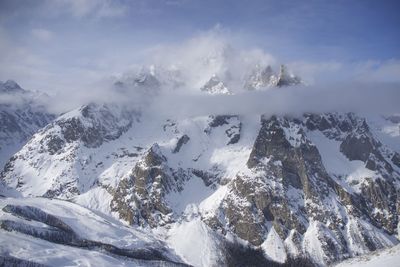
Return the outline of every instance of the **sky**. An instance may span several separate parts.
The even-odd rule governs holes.
[[[375,82],[400,82],[400,2],[395,0],[336,0],[275,1],[263,0],[244,1],[238,0],[164,0],[30,0],[0,0],[0,80],[14,79],[26,89],[44,91],[48,93],[88,88],[94,83],[107,77],[124,73],[135,67],[155,61],[170,62],[198,53],[206,53],[208,49],[213,49],[213,43],[228,45],[235,48],[241,54],[246,53],[265,58],[275,64],[286,63],[295,72],[311,83],[322,80],[371,80]],[[185,67],[189,68],[196,58],[192,58]],[[197,43],[202,43],[200,52]]]

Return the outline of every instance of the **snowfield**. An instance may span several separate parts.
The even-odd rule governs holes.
[[[181,262],[180,258],[176,256],[172,250],[168,249],[166,244],[145,231],[129,226],[127,226],[116,220],[101,213],[84,208],[76,204],[67,201],[43,198],[25,198],[21,199],[7,198],[0,198],[0,240],[0,252],[3,257],[9,256],[20,259],[50,266],[162,266],[161,260],[154,260],[136,259],[122,256],[117,254],[109,253],[101,249],[81,248],[77,245],[60,244],[63,242],[53,241],[53,242],[27,234],[22,233],[17,230],[10,231],[4,229],[5,222],[10,221],[20,222],[27,226],[36,227],[39,229],[51,229],[52,227],[41,222],[19,216],[5,211],[5,207],[9,205],[24,207],[33,207],[49,214],[54,215],[71,228],[79,237],[83,239],[112,245],[121,249],[132,250],[138,249],[143,250],[150,249],[158,251],[174,266],[174,262]]]
[[[370,267],[391,266],[395,267],[396,266],[400,266],[400,244],[391,248],[384,250],[376,251],[376,252],[353,258],[340,263],[333,266],[338,267]]]

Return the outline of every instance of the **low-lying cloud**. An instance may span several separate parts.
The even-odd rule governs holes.
[[[267,114],[268,115],[299,115],[309,112],[317,113],[326,112],[356,112],[376,114],[393,114],[400,113],[400,85],[387,83],[372,83],[368,84],[364,83],[336,83],[338,84],[303,86],[299,86],[276,88],[264,91],[253,91],[245,92],[235,95],[177,95],[173,94],[165,95],[155,98],[147,110],[149,113],[167,117],[182,118],[190,116],[201,116],[213,114],[218,115],[226,114],[235,115]]]

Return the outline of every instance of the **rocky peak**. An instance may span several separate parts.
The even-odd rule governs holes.
[[[125,74],[114,82],[114,88],[125,93],[133,92],[142,94],[147,95],[155,95],[160,89],[161,85],[160,81],[156,75],[154,68],[143,68],[137,73],[127,73]]]
[[[40,94],[24,90],[14,81],[9,80],[5,82],[0,82],[0,97],[5,96],[1,104],[0,102],[0,170],[9,158],[31,138],[34,133],[54,119],[54,115],[49,112],[41,103],[45,96]],[[7,103],[7,99],[12,100]]]
[[[255,65],[257,66],[251,71],[249,76],[246,78],[244,88],[248,90],[257,90],[264,87],[268,87],[272,86],[276,84],[276,80],[277,78],[271,66],[269,66],[263,67],[259,65]]]
[[[81,141],[87,147],[98,147],[104,142],[117,139],[119,137],[130,128],[135,116],[135,112],[130,112],[123,108],[112,105],[106,105],[88,104],[77,110],[75,110],[63,115],[46,128],[50,130],[56,128],[60,129],[60,134],[49,133],[47,143],[50,149],[55,140],[59,140],[56,143],[62,146],[56,145],[59,149],[67,143],[71,143],[77,141]]]
[[[280,68],[279,74],[276,74],[273,70],[271,66],[263,66],[257,65],[250,73],[245,80],[244,88],[248,90],[258,90],[263,88],[274,87],[291,86],[301,84],[302,80],[298,77],[290,73],[285,65],[281,65]]]
[[[172,221],[172,211],[166,202],[165,195],[172,191],[178,191],[183,179],[179,174],[174,173],[172,169],[167,164],[167,159],[162,153],[159,145],[156,143],[150,147],[141,160],[139,160],[132,170],[131,175],[120,182],[117,187],[111,203],[111,208],[119,214],[120,218],[132,224],[147,225],[151,227],[155,227]]]
[[[226,86],[220,79],[216,74],[213,74],[211,78],[200,88],[201,90],[210,94],[231,94],[231,93]]]
[[[5,93],[20,93],[27,92],[19,86],[19,84],[12,80],[8,80],[5,82],[0,82],[0,92]]]
[[[142,86],[147,87],[156,88],[160,86],[160,83],[156,77],[154,73],[154,69],[153,71],[142,71],[134,80],[134,85],[137,86]]]
[[[300,78],[290,73],[285,65],[282,64],[280,67],[280,70],[276,84],[276,86],[280,87],[285,86],[291,86],[301,84],[302,82]]]
[[[147,152],[144,157],[144,161],[147,166],[160,166],[162,163],[166,161],[166,159],[164,155],[163,155],[159,146],[156,142],[155,144],[153,144]]]

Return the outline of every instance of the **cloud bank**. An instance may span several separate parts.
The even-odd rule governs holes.
[[[215,114],[283,114],[312,112],[348,111],[386,113],[400,113],[398,102],[400,98],[400,60],[357,62],[353,63],[339,62],[280,62],[278,58],[259,48],[244,45],[236,35],[218,26],[217,26],[208,31],[200,32],[180,43],[160,44],[141,51],[132,51],[143,55],[143,60],[132,63],[128,71],[111,76],[111,72],[105,75],[103,69],[101,75],[94,69],[77,69],[73,81],[69,75],[69,85],[61,90],[51,92],[52,101],[47,104],[50,111],[57,113],[62,113],[91,102],[114,102],[142,109],[144,111],[168,117],[182,117]],[[271,65],[276,71],[281,63],[286,63],[293,72],[303,78],[308,86],[277,88],[254,92],[243,91],[243,78],[258,65],[263,66]],[[0,47],[14,51],[13,56],[4,57],[0,60],[9,64],[1,64],[0,71],[24,71],[37,65],[44,66],[50,64],[22,49],[12,48],[5,38],[0,43]],[[154,73],[160,80],[161,84],[156,93],[151,92],[154,88],[139,89],[133,86],[120,90],[113,85],[117,81],[127,79],[135,80],[142,71]],[[206,83],[212,75],[217,75],[235,95],[229,96],[212,96],[200,91],[200,87]],[[49,41],[53,35],[45,30],[38,27],[32,34],[43,41]],[[39,68],[32,75],[39,79],[47,79],[46,73]],[[13,64],[13,60],[20,57],[25,59],[24,64]],[[179,86],[171,86],[172,79]]]
[[[335,83],[331,84],[306,86],[298,86],[279,88],[275,88],[264,91],[255,91],[245,92],[235,95],[164,95],[154,100],[148,110],[149,114],[155,114],[169,118],[184,118],[190,116],[205,116],[210,114],[219,115],[253,115],[257,114],[278,115],[293,115],[295,116],[310,112],[314,113],[329,112],[350,112],[376,114],[400,114],[400,108],[399,104],[400,96],[399,84],[381,83]]]

